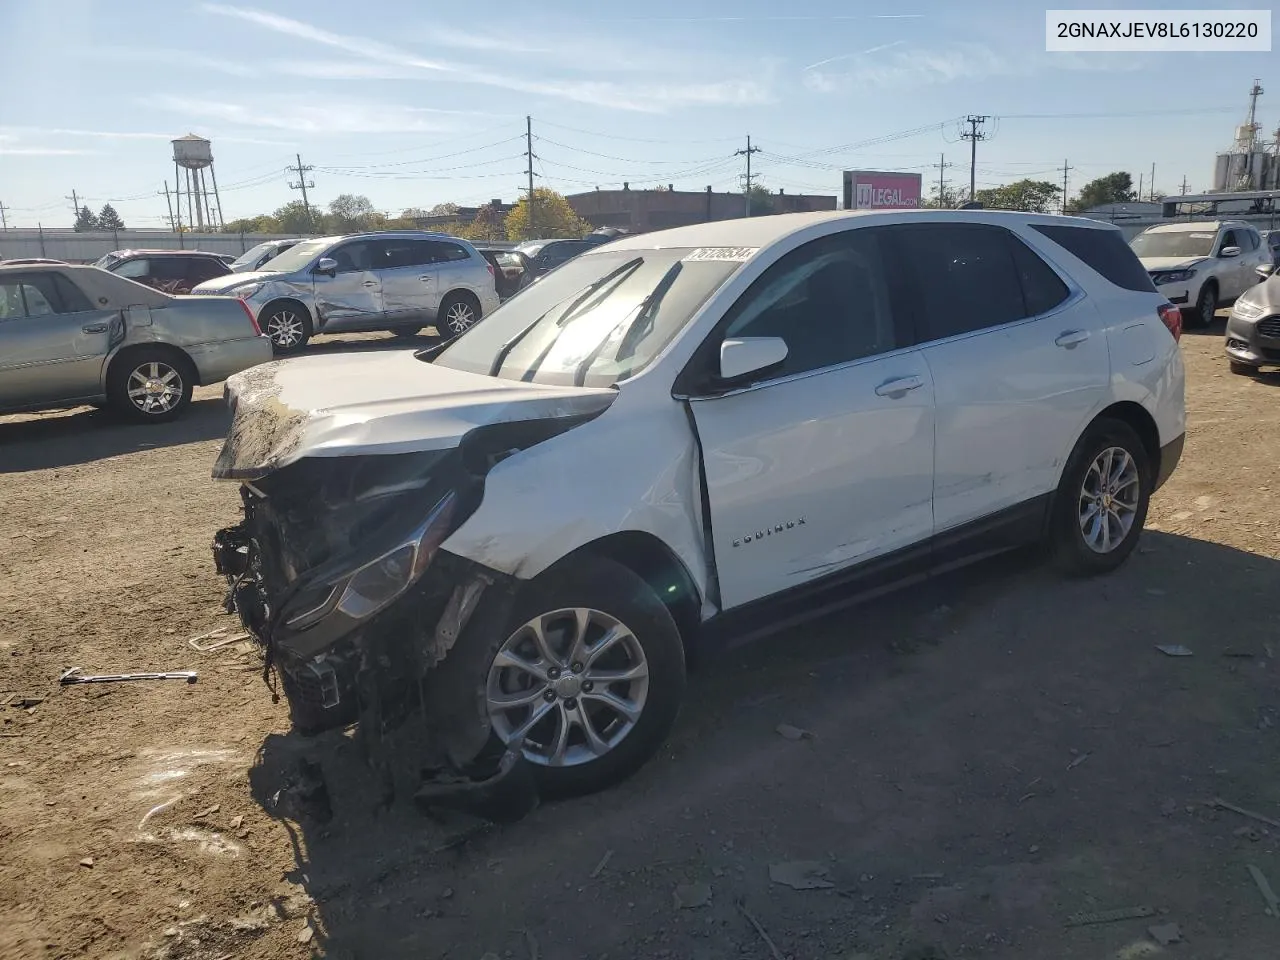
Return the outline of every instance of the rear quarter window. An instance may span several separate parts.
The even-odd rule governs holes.
[[[1116,286],[1136,292],[1157,292],[1153,282],[1136,255],[1124,241],[1120,233],[1107,229],[1096,229],[1085,227],[1046,225],[1034,225],[1033,229],[1050,239]]]

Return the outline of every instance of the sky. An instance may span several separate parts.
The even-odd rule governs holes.
[[[192,132],[211,140],[225,220],[265,213],[299,197],[286,169],[300,153],[316,205],[348,192],[366,195],[380,211],[516,199],[525,185],[526,116],[532,119],[535,183],[566,193],[630,186],[741,190],[748,135],[757,182],[777,192],[839,194],[842,169],[912,170],[935,185],[943,155],[947,181],[968,187],[969,144],[960,140],[960,118],[987,115],[974,173],[979,189],[1028,176],[1061,183],[1066,162],[1071,192],[1091,178],[1124,169],[1166,193],[1209,189],[1215,153],[1226,149],[1246,113],[1252,80],[1277,83],[1258,109],[1265,136],[1280,126],[1280,82],[1273,53],[1046,54],[1044,8],[1018,0],[900,0],[896,3],[657,0],[636,4],[547,0],[531,5],[440,3],[433,0],[227,0],[57,0],[5,0],[0,5],[0,91],[0,199],[8,226],[71,226],[73,192],[95,210],[111,201],[129,226],[159,228],[167,223],[164,183],[174,177],[170,139]]]

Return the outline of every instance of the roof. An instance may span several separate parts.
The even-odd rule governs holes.
[[[865,219],[869,224],[879,222],[886,224],[908,222],[913,219],[998,224],[1012,221],[1021,224],[1065,225],[1106,230],[1117,229],[1107,223],[1086,218],[1010,211],[978,210],[895,209],[889,210],[826,211],[769,215],[709,222],[642,234],[619,237],[600,249],[611,251],[619,250],[715,246],[737,246],[762,247],[774,243],[791,234],[822,223],[844,219]]]
[[[1215,232],[1225,225],[1242,226],[1249,226],[1244,221],[1223,219],[1223,220],[1189,221],[1161,224],[1150,227],[1147,232],[1164,232],[1211,231]]]
[[[97,305],[110,309],[122,309],[128,306],[137,305],[159,308],[167,306],[173,302],[174,298],[160,291],[95,266],[88,265],[50,264],[9,265],[0,263],[0,279],[9,274],[58,273],[69,278]]]
[[[1198,203],[1213,202],[1217,203],[1275,198],[1280,198],[1280,190],[1260,190],[1252,191],[1227,192],[1183,195],[1173,195],[1161,198],[1161,203]]]
[[[218,257],[222,255],[210,251],[162,248],[147,249],[129,249],[113,251],[108,255],[116,257],[127,257],[143,255],[151,256],[162,255]]]

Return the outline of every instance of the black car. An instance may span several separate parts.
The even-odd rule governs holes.
[[[476,249],[489,263],[494,275],[495,287],[501,300],[506,300],[532,281],[535,271],[532,261],[523,253],[513,249],[476,245]]]
[[[198,251],[174,250],[125,250],[108,253],[93,264],[121,276],[171,294],[188,294],[197,284],[232,273],[229,266],[219,255]]]
[[[557,267],[583,252],[597,245],[584,240],[564,239],[526,241],[516,246],[515,251],[521,253],[532,262],[534,279]]]

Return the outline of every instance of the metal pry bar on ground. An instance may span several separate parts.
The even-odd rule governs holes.
[[[249,634],[245,633],[235,634],[229,637],[225,636],[226,632],[231,628],[225,626],[187,640],[189,646],[198,652],[210,652],[249,638]],[[206,640],[211,642],[204,644],[199,643]]]
[[[59,683],[63,685],[90,683],[121,682],[139,680],[162,680],[179,679],[184,680],[189,684],[196,684],[198,676],[196,671],[184,671],[106,675],[86,675],[82,673],[82,668],[72,667],[59,676]]]

